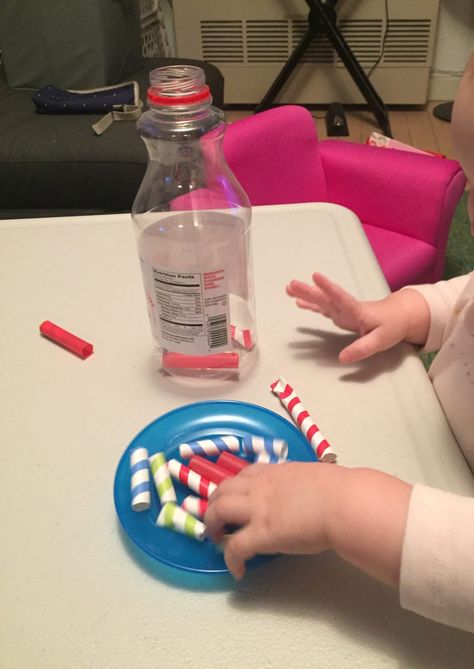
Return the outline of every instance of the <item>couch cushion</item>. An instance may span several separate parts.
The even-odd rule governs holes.
[[[32,91],[9,88],[4,81],[0,88],[0,217],[11,217],[8,210],[23,211],[25,216],[36,216],[36,210],[66,210],[104,212],[129,211],[144,174],[147,160],[147,152],[133,121],[115,123],[101,136],[96,136],[90,126],[102,116],[98,115],[56,115],[38,114],[31,99]],[[223,107],[223,77],[216,67],[200,61],[158,58],[145,60],[145,66],[129,78],[139,83],[141,99],[145,102],[149,70],[169,64],[189,63],[203,67],[216,105]]]
[[[22,0],[3,0],[0,4],[0,43],[9,85],[13,87],[41,87],[52,83],[60,88],[84,89],[114,84],[142,66],[142,51],[139,9],[139,2],[117,2],[113,0],[73,0],[29,2]]]

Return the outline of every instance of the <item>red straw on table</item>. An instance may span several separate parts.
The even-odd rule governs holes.
[[[59,326],[49,321],[44,321],[39,327],[41,334],[82,358],[84,359],[90,356],[93,352],[93,345],[88,342],[65,330]]]
[[[193,471],[211,481],[217,485],[227,478],[232,476],[231,472],[217,465],[217,464],[198,455],[194,455],[189,461],[189,468]]]
[[[175,459],[171,459],[168,463],[168,468],[171,476],[182,483],[201,496],[208,498],[216,488],[216,484],[203,477],[190,469]]]
[[[270,385],[272,392],[278,396],[280,400],[313,448],[319,460],[326,462],[334,462],[338,456],[334,452],[314,421],[304,407],[292,387],[281,377]]]
[[[218,458],[216,464],[221,467],[226,469],[230,472],[236,475],[251,463],[231,453],[227,452],[222,452]]]
[[[182,503],[182,507],[189,513],[198,518],[201,519],[203,518],[208,507],[208,501],[205,499],[191,495],[185,497]]]
[[[164,352],[162,358],[164,368],[188,369],[238,369],[239,365],[239,355],[235,352],[226,352],[218,354],[202,355],[189,355],[170,352]]]

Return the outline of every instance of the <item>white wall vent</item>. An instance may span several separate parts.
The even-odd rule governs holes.
[[[218,66],[225,78],[225,100],[227,104],[253,104],[260,101],[306,30],[308,7],[303,0],[173,0],[173,8],[176,38],[177,56],[206,60]],[[437,22],[439,0],[388,0],[389,20],[383,56],[371,78],[376,88],[386,104],[421,104],[426,102]],[[336,100],[346,103],[365,102],[326,36],[319,36],[310,47],[276,100],[281,103],[327,103]],[[361,64],[368,71],[380,56],[386,30],[385,3],[380,0],[342,0],[336,4],[339,28]]]

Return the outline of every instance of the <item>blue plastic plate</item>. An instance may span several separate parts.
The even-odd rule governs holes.
[[[201,542],[155,525],[160,508],[159,498],[152,484],[152,502],[150,510],[142,512],[132,512],[130,490],[130,451],[139,446],[147,448],[150,455],[162,450],[168,459],[179,458],[178,446],[183,442],[225,434],[241,437],[252,434],[285,439],[289,445],[288,459],[302,461],[315,461],[316,457],[310,445],[295,426],[279,415],[265,408],[247,403],[230,401],[208,401],[183,406],[163,415],[144,428],[131,442],[122,456],[117,468],[114,485],[114,498],[116,510],[122,527],[135,544],[153,558],[170,566],[193,572],[215,574],[228,572],[223,557],[216,545],[208,540]],[[187,494],[194,494],[181,484],[174,481],[179,504]],[[269,558],[257,558],[258,562]]]

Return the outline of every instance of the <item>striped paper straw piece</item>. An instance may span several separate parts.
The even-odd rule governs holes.
[[[250,329],[241,329],[231,324],[231,338],[242,347],[248,350],[250,350],[254,347],[254,343]]]
[[[162,363],[165,368],[190,369],[239,369],[240,359],[238,352],[227,352],[204,355],[189,355],[171,352],[164,352],[162,358]]]
[[[237,437],[229,435],[223,435],[211,438],[196,440],[181,444],[179,447],[179,453],[182,458],[188,459],[195,455],[215,456],[224,451],[238,452],[240,445],[239,440]]]
[[[199,497],[191,495],[185,497],[182,503],[182,506],[187,512],[200,519],[202,519],[208,507],[208,501]]]
[[[135,511],[139,512],[149,509],[151,504],[151,490],[148,457],[148,452],[146,448],[139,447],[132,450],[130,454],[131,493],[131,508]]]
[[[171,529],[201,541],[205,538],[206,527],[203,523],[175,503],[169,502],[162,507],[156,522],[157,525]]]
[[[226,469],[235,475],[237,474],[245,468],[250,465],[250,462],[240,457],[228,452],[223,452],[218,458],[216,464],[221,467]]]
[[[168,463],[168,468],[170,473],[173,478],[179,481],[201,496],[208,498],[216,488],[216,484],[206,479],[190,469],[175,459],[171,459]]]
[[[271,385],[271,389],[278,397],[313,448],[319,460],[326,462],[334,462],[338,456],[334,452],[314,421],[304,407],[292,387],[281,377]]]
[[[225,479],[233,476],[231,472],[219,466],[210,460],[197,455],[194,455],[189,461],[188,465],[190,469],[218,485]]]
[[[264,463],[272,464],[276,464],[286,462],[286,458],[282,458],[274,453],[269,453],[265,450],[264,452],[258,453],[255,459],[255,463],[266,464]]]
[[[243,448],[246,453],[252,453],[256,454],[265,453],[273,454],[280,458],[286,459],[288,452],[288,446],[286,441],[282,439],[253,435],[243,437],[243,443],[242,441]]]
[[[163,452],[159,452],[149,457],[150,468],[159,497],[162,505],[168,502],[176,502],[177,500],[172,480],[168,470],[168,465],[165,454]]]

